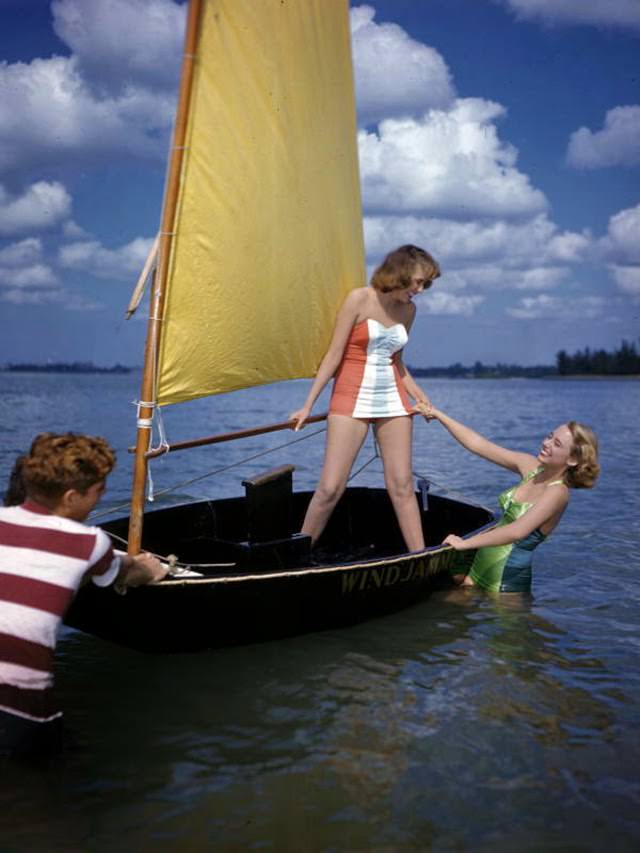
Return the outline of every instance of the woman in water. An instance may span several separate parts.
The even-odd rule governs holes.
[[[569,502],[571,488],[592,488],[599,474],[597,438],[591,428],[573,421],[560,425],[544,439],[537,456],[507,449],[491,442],[481,435],[432,406],[420,404],[418,408],[428,420],[438,420],[463,447],[481,457],[518,474],[521,480],[498,497],[504,514],[494,529],[464,539],[450,533],[443,542],[458,551],[478,549],[468,574],[454,574],[453,578],[456,583],[467,586],[477,586],[494,592],[528,592],[531,587],[531,572],[532,552],[557,526]]]
[[[345,487],[351,468],[372,423],[383,461],[385,481],[408,551],[417,551],[425,547],[420,515],[412,481],[411,456],[413,411],[409,396],[419,405],[429,405],[429,400],[403,365],[401,355],[416,314],[413,298],[429,288],[440,273],[439,265],[425,250],[406,244],[390,253],[373,274],[370,287],[356,288],[349,293],[338,313],[330,346],[322,361],[303,407],[290,415],[296,431],[304,425],[318,396],[335,374],[335,380],[329,410],[324,464],[318,486],[308,508],[302,529],[316,543]]]

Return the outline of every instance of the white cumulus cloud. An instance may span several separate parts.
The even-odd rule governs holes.
[[[0,184],[0,235],[11,235],[27,230],[48,229],[60,224],[69,216],[71,209],[71,198],[62,184],[58,182],[39,181],[33,184],[19,196],[12,196]]]
[[[430,108],[445,108],[453,101],[455,93],[447,65],[441,55],[434,49],[413,39],[398,25],[391,23],[378,24],[374,21],[375,9],[366,5],[351,9],[351,23],[354,71],[359,119],[365,124],[395,116],[409,116],[423,113]]]
[[[152,87],[168,87],[173,90],[177,84],[187,5],[175,3],[170,0],[78,0],[54,0],[51,7],[54,30],[61,40],[66,43],[77,59],[82,72],[89,80],[98,82],[102,88],[107,84],[117,88],[134,82]]]
[[[517,150],[499,139],[494,122],[504,114],[504,108],[495,103],[474,98],[459,100],[451,110],[431,110],[423,118],[389,119],[381,122],[376,132],[360,131],[359,150],[364,207],[369,211],[420,211],[467,219],[477,216],[509,217],[530,216],[544,210],[547,204],[544,194],[531,186],[528,177],[516,168]]]
[[[42,242],[39,238],[30,237],[7,245],[0,249],[0,302],[26,306],[55,305],[65,310],[78,311],[94,310],[101,307],[96,301],[79,292],[67,289],[61,285],[58,275],[46,260]]]
[[[0,300],[11,304],[32,306],[43,305],[54,305],[68,311],[89,311],[96,310],[102,307],[99,303],[80,294],[68,291],[62,288],[50,289],[33,289],[13,288],[15,289],[0,290]]]
[[[60,288],[56,274],[44,260],[41,240],[37,238],[27,238],[0,248],[0,301],[19,303],[36,304],[45,301],[51,302],[56,299],[55,295]]]
[[[633,208],[622,210],[610,218],[607,235],[601,244],[607,259],[616,263],[629,264],[640,263],[640,204]]]
[[[70,155],[87,155],[97,152],[120,151],[141,156],[161,156],[167,150],[164,136],[172,122],[175,105],[173,94],[152,91],[131,83],[114,96],[93,93],[80,72],[77,59],[73,56],[35,59],[29,63],[0,64],[0,169],[68,159]]]
[[[458,315],[467,317],[472,315],[476,309],[486,298],[481,295],[461,295],[441,289],[430,290],[417,304],[418,311],[438,315]]]
[[[461,222],[447,219],[411,216],[367,216],[364,222],[365,244],[371,269],[377,264],[391,247],[409,242],[424,246],[440,262],[442,274],[422,302],[425,310],[437,313],[463,313],[468,316],[493,292],[501,290],[550,291],[560,288],[571,275],[573,265],[583,262],[589,257],[593,244],[590,235],[561,231],[543,213],[526,222],[490,222],[475,221]]]
[[[73,220],[69,220],[63,224],[63,234],[65,238],[76,240],[89,238],[87,232]]]
[[[9,267],[13,268],[31,264],[40,260],[42,253],[42,243],[40,239],[36,238],[27,238],[18,242],[10,244],[0,249],[0,267]]]
[[[566,279],[570,271],[566,268],[554,267],[540,267],[514,271],[507,271],[505,275],[506,281],[503,282],[509,287],[524,290],[546,290],[553,289],[565,279]]]
[[[578,263],[584,260],[591,243],[590,235],[576,232],[561,232],[543,213],[526,222],[510,222],[502,220],[493,222],[473,221],[462,222],[440,218],[408,216],[366,216],[364,222],[365,242],[368,256],[373,260],[381,258],[391,246],[409,242],[424,246],[433,253],[445,270],[473,267],[477,269],[491,265],[496,269],[557,269],[566,264]],[[486,280],[486,287],[500,286],[493,277]]]
[[[516,307],[507,309],[508,314],[517,319],[529,320],[538,319],[555,320],[567,322],[580,318],[594,319],[602,315],[606,306],[606,300],[601,297],[593,296],[588,296],[576,298],[566,298],[544,294],[533,297],[523,297]]]
[[[117,249],[104,248],[98,241],[85,241],[68,244],[60,248],[58,258],[60,265],[65,268],[88,272],[99,278],[127,280],[138,275],[144,264],[153,243],[153,239],[137,238]]]
[[[611,265],[610,270],[619,289],[625,293],[629,294],[636,301],[640,301],[640,266],[621,267],[616,265]]]
[[[603,129],[594,132],[585,127],[581,127],[571,135],[567,151],[567,162],[576,168],[593,169],[614,166],[632,166],[640,163],[640,105],[615,107],[607,112]]]
[[[610,218],[606,235],[600,242],[598,247],[602,255],[609,265],[609,271],[619,290],[629,295],[636,301],[640,296],[640,204],[635,207],[622,210]]]
[[[32,305],[55,304],[60,303],[63,298],[61,291],[31,290],[23,290],[19,288],[14,289],[0,290],[0,301],[20,305]]]
[[[616,26],[634,29],[640,29],[640,4],[635,0],[499,0],[516,14],[521,19],[538,19],[548,24],[577,24],[603,26]]]
[[[0,267],[0,285],[12,288],[33,288],[38,289],[42,288],[55,287],[58,285],[58,281],[52,270],[47,266],[43,264],[34,264],[20,268],[14,269]]]

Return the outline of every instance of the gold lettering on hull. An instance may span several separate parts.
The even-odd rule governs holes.
[[[420,582],[431,576],[439,574],[447,569],[451,559],[452,552],[447,551],[427,558],[420,558],[406,562],[401,565],[393,564],[380,567],[360,568],[345,572],[341,577],[343,595],[379,590],[383,587],[389,587],[410,582]]]

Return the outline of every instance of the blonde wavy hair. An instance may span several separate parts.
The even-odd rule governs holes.
[[[77,434],[69,432],[63,434],[43,433],[36,436],[28,453],[21,458],[19,471],[27,496],[47,506],[54,505],[67,490],[74,489],[83,494],[94,484],[105,479],[115,465],[116,459],[113,450],[104,438]]]
[[[564,477],[566,485],[572,488],[593,488],[600,472],[600,466],[598,460],[598,440],[596,434],[589,426],[573,421],[568,421],[567,426],[571,433],[573,442],[571,452],[571,456],[576,460],[576,464],[568,468]]]
[[[426,290],[433,280],[439,277],[441,273],[439,264],[428,252],[416,246],[408,244],[396,249],[388,254],[378,268],[374,271],[371,281],[371,286],[382,292],[388,292],[399,289],[407,289],[411,284],[411,280],[417,269],[421,270],[428,282],[425,286]]]

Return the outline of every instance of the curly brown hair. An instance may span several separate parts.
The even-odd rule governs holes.
[[[21,460],[20,473],[27,496],[48,506],[56,503],[67,490],[74,489],[83,494],[94,484],[105,479],[115,465],[116,459],[113,450],[104,438],[77,434],[69,432],[63,434],[41,433],[33,440],[30,450]]]
[[[370,282],[372,287],[382,292],[408,288],[417,268],[423,272],[425,277],[430,282],[439,277],[441,273],[439,263],[424,249],[408,244],[391,251],[374,272]]]
[[[598,440],[596,434],[589,426],[573,421],[568,421],[567,426],[571,433],[573,442],[571,452],[571,456],[576,460],[576,464],[569,467],[565,475],[565,484],[571,488],[592,488],[600,473],[600,466],[598,460]]]

